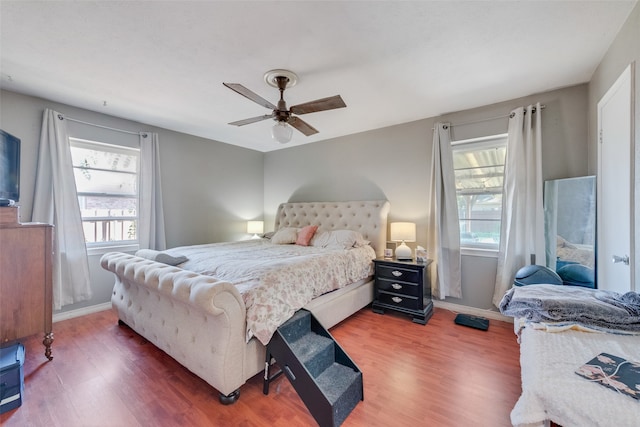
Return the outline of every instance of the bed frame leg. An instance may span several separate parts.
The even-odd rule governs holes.
[[[219,394],[219,401],[224,405],[229,405],[235,403],[238,399],[240,395],[240,389],[236,389],[236,390],[229,394],[230,395],[225,395],[222,393]]]

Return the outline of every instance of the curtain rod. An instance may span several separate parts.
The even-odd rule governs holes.
[[[495,120],[503,118],[512,117],[513,117],[513,113],[509,113],[511,114],[507,114],[499,116],[471,121],[464,122],[455,124],[449,122],[449,126],[452,127],[457,126],[461,126],[478,123]],[[546,109],[546,104],[545,106],[544,104],[539,107],[542,109]],[[533,113],[537,112],[536,111],[536,107],[534,106],[532,110]],[[526,114],[526,109],[525,112]]]
[[[69,121],[75,122],[87,125],[105,129],[125,133],[135,135],[142,135],[143,139],[147,137],[147,132],[137,132],[115,128],[88,122],[73,118],[66,116],[59,115],[59,119],[65,118]]]

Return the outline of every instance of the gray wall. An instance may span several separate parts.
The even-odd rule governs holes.
[[[70,117],[88,122],[131,131],[150,131],[159,133],[160,154],[167,241],[168,247],[246,238],[246,221],[252,219],[262,219],[263,205],[263,153],[126,120],[8,91],[0,91],[0,128],[20,138],[22,142],[21,159],[21,181],[20,214],[22,223],[31,220],[39,138],[44,108],[51,108]],[[89,260],[94,297],[89,301],[66,306],[61,311],[68,311],[88,306],[109,302],[113,284],[113,275],[99,267],[100,255],[92,255]],[[70,136],[134,146],[138,144],[138,136],[101,129],[69,121]]]
[[[432,129],[436,120],[453,123],[453,139],[464,139],[507,132],[508,121],[506,117],[514,108],[537,102],[547,105],[543,112],[543,179],[553,179],[586,175],[588,170],[587,131],[587,85],[583,84],[471,110],[459,112],[311,144],[265,153],[265,228],[272,227],[278,203],[285,201],[324,201],[358,199],[387,199],[391,202],[390,221],[411,221],[417,224],[417,244],[426,246],[427,228],[427,195],[429,183],[429,168],[432,146]],[[464,255],[462,261],[463,299],[447,298],[449,302],[485,309],[490,309],[496,270],[496,257]]]
[[[597,174],[597,103],[630,63],[635,65],[635,72],[632,76],[632,86],[635,82],[634,100],[634,114],[635,118],[632,122],[634,137],[633,147],[635,154],[632,166],[633,182],[632,204],[633,208],[631,215],[633,219],[632,240],[633,250],[635,254],[634,261],[635,277],[633,276],[636,292],[640,287],[637,280],[640,275],[640,216],[636,213],[640,212],[640,2],[635,7],[594,73],[589,84],[589,167],[590,173]]]
[[[447,114],[414,122],[264,154],[224,144],[6,91],[0,92],[0,128],[20,137],[23,143],[21,165],[21,221],[30,221],[41,118],[44,108],[53,108],[72,117],[94,123],[135,131],[145,130],[159,133],[168,246],[238,239],[244,237],[245,220],[264,217],[266,230],[272,229],[277,204],[284,201],[368,199],[388,199],[391,203],[390,221],[415,221],[418,228],[418,244],[426,246],[428,169],[431,153],[432,127],[436,120],[451,121],[455,140],[506,132],[507,119],[483,120],[506,115],[514,108],[538,101],[546,105],[543,115],[543,173],[545,180],[595,174],[597,162],[597,148],[595,135],[597,102],[628,64],[640,60],[640,3],[635,8],[588,84],[560,89],[471,110]],[[463,256],[463,298],[448,301],[480,308],[490,308],[497,260],[491,257]],[[66,307],[65,311],[109,301],[113,281],[112,276],[98,266],[98,256],[90,258],[94,298],[90,301]],[[635,182],[640,183],[640,67],[635,68],[635,131]],[[136,138],[75,124],[70,126],[76,136],[107,141],[116,137],[120,143],[134,144]],[[635,185],[635,207],[640,210],[640,185]],[[640,217],[636,221],[636,237],[640,232]]]

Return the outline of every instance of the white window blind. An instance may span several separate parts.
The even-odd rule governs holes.
[[[85,239],[88,247],[105,246],[137,242],[138,208],[138,182],[140,149],[132,148],[92,141],[70,138],[71,152]]]
[[[507,139],[507,133],[485,137],[452,142],[452,147],[457,199],[460,224],[461,247],[492,249],[498,249],[500,238],[500,228],[502,208],[503,184]]]

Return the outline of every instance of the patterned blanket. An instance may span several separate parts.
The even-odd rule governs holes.
[[[242,295],[247,311],[247,326],[246,337],[247,341],[254,336],[266,345],[277,328],[311,300],[323,294],[369,277],[373,274],[372,260],[375,256],[375,251],[369,246],[365,246],[346,250],[294,245],[277,245],[262,239],[180,247],[165,251],[174,256],[185,256],[189,259],[179,266],[183,269],[212,276],[234,284]]]
[[[523,319],[528,322],[572,322],[578,325],[601,331],[618,330],[640,332],[640,295],[634,292],[620,293],[580,287],[540,284],[518,287],[514,287],[505,294],[499,306],[501,313],[505,315]]]

